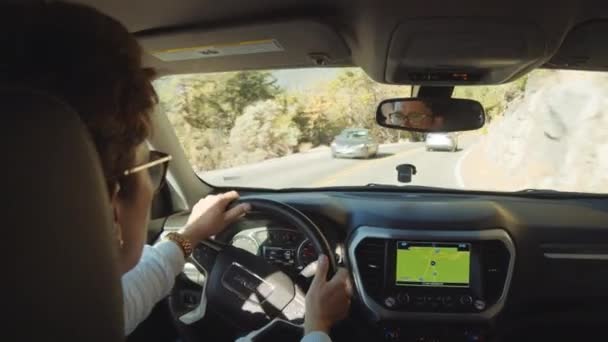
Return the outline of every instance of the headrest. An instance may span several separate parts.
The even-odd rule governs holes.
[[[116,252],[113,240],[110,202],[96,151],[84,126],[75,112],[65,104],[48,96],[31,91],[0,88],[2,157],[3,204],[2,209],[3,224],[1,253],[3,264],[10,267],[3,269],[2,292],[3,327],[8,327],[9,331],[0,331],[0,336],[14,334],[14,338],[0,337],[3,340],[26,341],[40,340],[53,341],[120,341],[124,339],[122,298]]]

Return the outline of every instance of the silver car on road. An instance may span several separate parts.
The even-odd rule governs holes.
[[[350,128],[342,131],[334,140],[331,144],[331,151],[334,158],[344,157],[349,158],[368,158],[373,157],[378,153],[379,145],[373,138],[367,129]]]
[[[441,150],[455,152],[458,150],[458,136],[453,133],[428,133],[425,140],[426,146],[427,151]]]

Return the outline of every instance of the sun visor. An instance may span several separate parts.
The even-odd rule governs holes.
[[[144,63],[157,69],[160,74],[189,73],[198,73],[255,69],[263,69],[317,66],[350,65],[350,51],[338,33],[328,25],[317,21],[300,19],[291,21],[253,24],[226,28],[181,30],[148,34],[138,34],[138,38],[146,53]]]
[[[385,78],[387,82],[399,84],[443,85],[474,84],[496,84],[513,80],[548,58],[546,44],[542,34],[535,26],[518,23],[502,23],[493,21],[458,19],[432,19],[407,21],[399,25],[392,36],[387,59]]]

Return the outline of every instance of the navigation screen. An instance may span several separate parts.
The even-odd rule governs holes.
[[[396,285],[401,286],[434,286],[457,287],[468,287],[470,275],[470,254],[471,246],[467,243],[423,243],[402,241],[398,241],[396,253]]]

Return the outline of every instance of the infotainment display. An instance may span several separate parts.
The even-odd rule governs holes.
[[[469,287],[470,279],[470,261],[471,245],[468,243],[444,243],[422,242],[397,241],[396,252],[396,264],[395,277],[396,285],[401,286],[423,286],[446,287]]]

